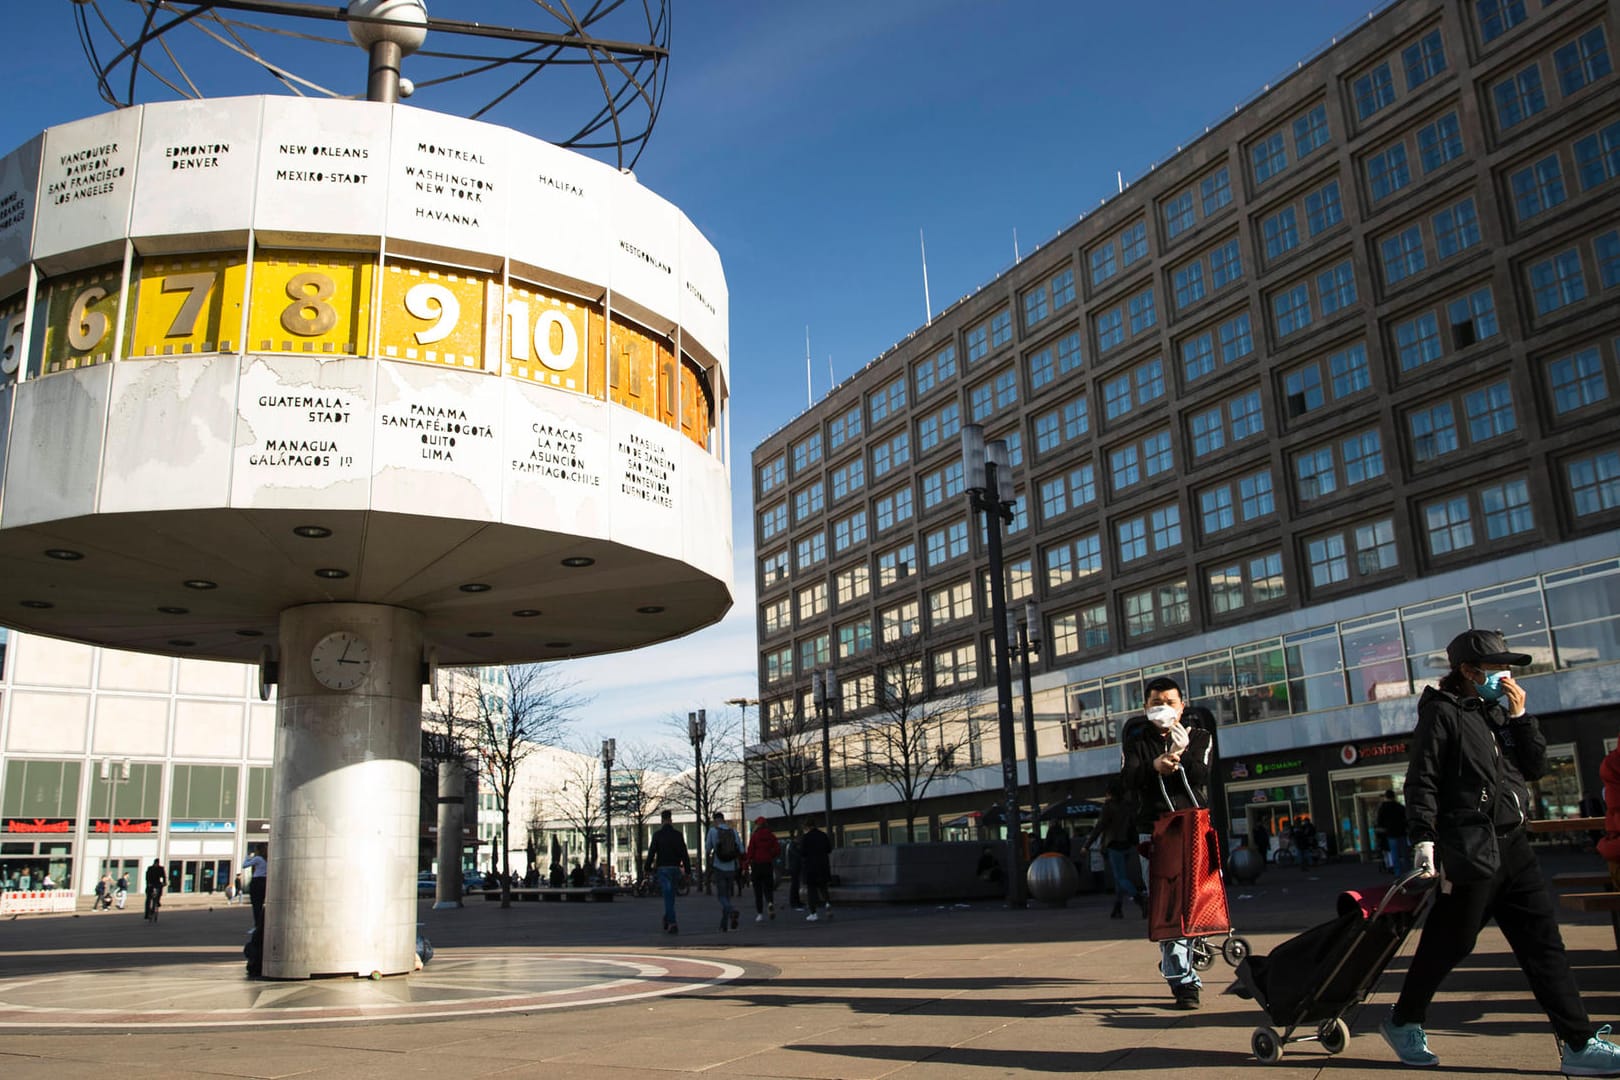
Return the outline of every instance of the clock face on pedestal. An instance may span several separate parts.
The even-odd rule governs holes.
[[[312,674],[321,685],[331,690],[346,691],[360,686],[369,676],[372,664],[369,644],[366,639],[351,631],[336,631],[320,639],[313,648],[310,660]]]

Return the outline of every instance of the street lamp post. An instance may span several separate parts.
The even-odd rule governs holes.
[[[971,510],[985,516],[996,670],[997,705],[1007,836],[1005,864],[1006,900],[1009,907],[1024,907],[1018,845],[1018,789],[1016,765],[1016,740],[1012,703],[1009,637],[1002,548],[1002,529],[1013,520],[1014,495],[1006,444],[1002,439],[985,442],[982,425],[968,424],[961,429],[964,470]]]
[[[617,879],[613,869],[613,837],[612,804],[613,795],[612,772],[616,748],[616,740],[612,738],[602,739],[601,754],[605,776],[604,809],[606,825],[605,850],[609,879]]]
[[[1017,629],[1017,646],[1020,654],[1024,718],[1024,736],[1034,840],[1038,845],[1042,839],[1041,803],[1038,796],[1037,744],[1034,723],[1030,666],[1031,654],[1039,654],[1042,642],[1042,628],[1040,610],[1035,600],[1027,599]]]
[[[107,823],[108,841],[106,863],[111,865],[113,857],[113,839],[115,828],[115,797],[117,787],[131,779],[132,771],[132,760],[125,758],[120,763],[109,757],[101,759],[99,766],[100,777],[107,785]],[[111,872],[104,866],[104,874]]]
[[[833,836],[832,797],[832,783],[830,763],[830,728],[833,716],[841,713],[841,699],[838,677],[835,670],[829,668],[824,671],[818,669],[813,675],[813,697],[822,728],[822,755],[824,818],[823,825],[830,841]]]
[[[706,710],[700,709],[688,715],[688,736],[694,751],[694,803],[698,821],[697,835],[699,850],[699,877],[704,883],[704,893],[709,892],[708,877],[703,872],[706,863],[704,850],[708,817],[705,813],[705,791],[703,781],[703,743],[706,737]]]

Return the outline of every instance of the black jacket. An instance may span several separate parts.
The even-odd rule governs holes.
[[[1510,720],[1502,703],[1488,703],[1477,697],[1464,698],[1429,686],[1420,698],[1418,723],[1413,736],[1405,790],[1408,835],[1412,842],[1435,841],[1437,816],[1449,811],[1476,810],[1490,814],[1500,835],[1524,825],[1531,802],[1525,781],[1538,779],[1546,769],[1546,741],[1535,718],[1528,714]]]
[[[1110,798],[1104,805],[1098,820],[1084,842],[1088,847],[1100,842],[1104,847],[1117,849],[1135,847],[1137,831],[1133,812],[1127,801]]]
[[[690,859],[688,849],[682,834],[671,825],[664,825],[654,833],[651,839],[647,855],[647,861],[656,868],[677,866],[690,873]]]
[[[800,850],[804,877],[809,881],[824,882],[830,879],[830,855],[833,847],[827,834],[819,829],[813,828],[805,833],[801,841]]]
[[[1375,828],[1378,833],[1393,837],[1404,837],[1408,831],[1406,810],[1398,801],[1385,799],[1379,806],[1375,819]]]
[[[1154,822],[1166,812],[1194,807],[1180,778],[1173,774],[1161,779],[1152,762],[1169,748],[1169,736],[1144,718],[1127,722],[1123,746],[1123,761],[1121,775],[1126,790],[1136,803],[1136,823],[1140,833],[1151,833]],[[1207,787],[1213,755],[1213,741],[1208,731],[1194,726],[1189,731],[1189,743],[1181,755],[1181,766],[1198,801],[1196,805],[1207,805]],[[1168,806],[1165,801],[1166,791],[1172,800]]]

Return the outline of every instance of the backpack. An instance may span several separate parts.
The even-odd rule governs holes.
[[[716,861],[735,862],[740,856],[740,850],[735,832],[729,828],[723,828],[718,831],[713,856]]]

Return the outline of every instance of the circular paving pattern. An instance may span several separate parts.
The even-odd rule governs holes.
[[[0,977],[0,1032],[89,1029],[100,1031],[313,1025],[414,1020],[534,1011],[613,1003],[701,990],[739,978],[744,968],[719,961],[674,955],[459,949],[451,956],[442,954],[416,975],[375,980],[337,979],[289,982],[245,979],[241,960],[198,960],[152,955],[153,966],[142,966],[140,953],[126,954],[132,966]]]

